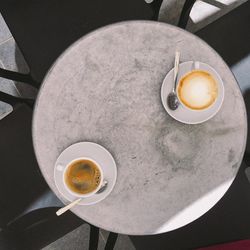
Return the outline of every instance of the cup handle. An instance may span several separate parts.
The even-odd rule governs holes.
[[[194,68],[195,70],[200,69],[200,62],[196,61],[194,63]]]

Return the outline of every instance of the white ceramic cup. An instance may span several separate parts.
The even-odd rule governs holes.
[[[184,77],[189,74],[193,71],[200,70],[209,73],[215,80],[216,78],[215,73],[216,73],[218,77],[218,73],[213,69],[209,66],[214,72],[209,71],[200,68],[200,63],[197,61],[195,61],[194,64],[194,69],[181,76],[177,84],[176,91],[179,102],[186,108],[193,111],[200,112],[207,110],[213,107],[213,106],[216,102],[217,98],[218,100],[219,95],[223,95],[224,98],[224,87],[222,90],[222,94],[221,91],[219,91],[217,96],[213,103],[207,107],[202,109],[193,109],[190,107],[189,107],[183,103],[179,95],[179,91],[178,91],[180,83],[183,77]],[[217,87],[219,87],[217,82]]]
[[[101,167],[97,162],[90,158],[82,157],[81,158],[77,158],[73,160],[65,167],[63,175],[63,181],[64,185],[68,192],[77,197],[82,198],[89,197],[93,195],[98,192],[98,190],[102,187],[103,183],[103,171]],[[96,189],[91,192],[90,192],[86,194],[80,194],[75,192],[70,189],[66,183],[65,179],[67,170],[74,162],[75,162],[80,160],[88,160],[94,163],[98,168],[100,172],[100,182]]]

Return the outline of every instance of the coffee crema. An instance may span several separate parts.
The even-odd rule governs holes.
[[[198,110],[202,110],[207,108],[213,104],[217,98],[218,94],[218,88],[217,83],[213,76],[208,72],[201,70],[193,70],[182,77],[179,83],[177,88],[178,96],[181,102],[186,106],[191,109]]]
[[[98,187],[100,183],[101,179],[101,173],[98,166],[92,161],[90,160],[84,159],[80,159],[71,163],[71,164],[67,169],[65,175],[65,182],[69,189],[74,192],[80,194],[87,194],[92,192],[96,190]]]

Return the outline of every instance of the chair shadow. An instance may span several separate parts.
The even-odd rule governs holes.
[[[18,91],[22,97],[33,98],[35,98],[37,94],[37,89],[34,87],[26,83],[16,82],[15,83],[16,87]],[[18,72],[25,74],[28,74],[30,71],[28,66],[21,52],[17,46],[17,44],[15,44],[15,61],[17,69],[17,73]]]

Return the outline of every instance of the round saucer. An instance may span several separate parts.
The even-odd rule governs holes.
[[[110,193],[114,187],[116,181],[117,175],[117,171],[116,164],[111,154],[102,146],[95,143],[89,142],[81,142],[72,145],[65,149],[59,156],[55,164],[54,173],[54,177],[56,186],[59,191],[64,198],[70,202],[78,198],[70,193],[65,187],[63,181],[63,173],[66,166],[74,159],[84,157],[92,159],[99,164],[103,171],[103,179],[108,181],[108,185],[104,191],[100,193],[93,194],[92,196],[84,198],[77,205],[90,205],[99,202],[107,197]]]
[[[206,121],[213,117],[220,109],[223,102],[224,96],[224,87],[223,82],[221,78],[217,72],[212,67],[207,64],[201,62],[187,61],[189,62],[184,62],[179,65],[179,69],[177,81],[178,83],[182,76],[189,72],[193,70],[203,70],[208,72],[214,77],[217,82],[218,86],[218,97],[215,102],[212,106],[204,110],[200,110],[198,111],[189,109],[180,103],[179,107],[175,111],[168,108],[167,101],[167,96],[172,90],[174,82],[174,69],[170,70],[166,76],[163,82],[161,89],[161,98],[163,106],[170,116],[180,122],[188,124],[198,124]]]

